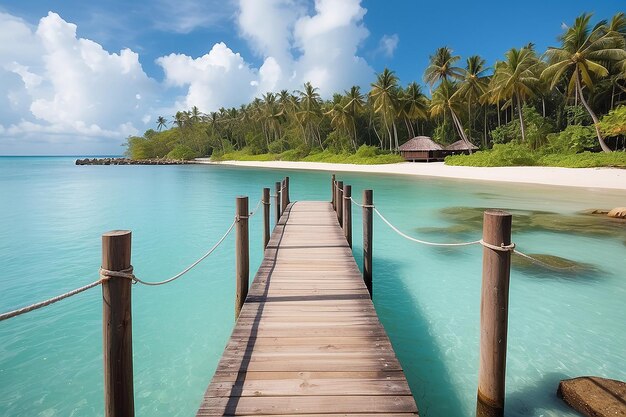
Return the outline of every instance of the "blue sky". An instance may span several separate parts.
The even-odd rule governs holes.
[[[196,105],[206,112],[247,102],[268,90],[295,89],[311,79],[325,97],[359,83],[366,92],[376,73],[387,67],[395,70],[403,84],[415,80],[420,82],[430,54],[439,46],[448,46],[464,58],[478,53],[491,64],[507,50],[533,41],[539,52],[554,44],[563,24],[570,24],[580,12],[594,12],[594,19],[607,18],[624,9],[623,1],[607,0],[593,2],[576,0],[509,2],[492,1],[474,2],[461,1],[433,2],[389,0],[239,0],[213,1],[174,0],[85,2],[32,0],[28,1],[0,1],[0,109],[0,154],[97,154],[120,153],[120,145],[129,134],[139,134],[153,126],[158,115],[170,116],[177,110]]]

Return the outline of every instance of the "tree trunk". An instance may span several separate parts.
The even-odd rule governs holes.
[[[518,112],[520,123],[522,138],[522,142],[526,142],[525,134],[525,130],[523,118],[522,109],[521,98],[520,100],[519,94],[516,94],[516,99],[518,106]]]
[[[601,134],[598,124],[599,120],[588,104],[583,94],[581,85],[579,77],[578,69],[576,69],[576,86],[577,92],[580,96],[580,99],[583,105],[591,116],[593,120],[598,140],[603,151],[607,153],[611,153],[611,150],[606,144]]]
[[[471,143],[466,136],[461,123],[454,111],[450,108],[450,110],[452,117],[454,123],[455,121],[455,125],[462,139],[467,145],[469,149],[469,153],[472,154],[472,145]]]
[[[397,152],[399,147],[398,140],[397,132],[397,128],[395,124],[395,121],[392,122],[394,138],[395,142],[395,149],[393,149]]]

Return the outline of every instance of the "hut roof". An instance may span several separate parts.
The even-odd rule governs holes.
[[[409,140],[400,146],[399,149],[401,151],[428,151],[443,150],[442,146],[433,141],[430,137],[424,136],[418,136]]]
[[[445,147],[445,150],[456,151],[471,150],[469,149],[474,150],[479,149],[478,147],[470,143],[469,147],[463,140],[459,140]]]

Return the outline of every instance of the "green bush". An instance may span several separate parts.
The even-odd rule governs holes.
[[[603,117],[598,125],[603,135],[611,137],[623,135],[626,135],[626,106],[622,105],[611,111]]]
[[[546,137],[550,133],[554,131],[554,126],[550,120],[541,116],[534,108],[525,106],[523,109],[524,124],[526,141],[532,149],[538,149],[547,142]],[[508,143],[512,141],[517,141],[521,142],[522,138],[521,131],[520,122],[518,118],[504,125],[498,127],[491,132],[492,137],[494,144],[501,144]]]
[[[358,148],[356,152],[356,156],[360,158],[369,158],[377,156],[379,154],[379,150],[380,149],[375,146],[370,146],[363,144]]]
[[[577,154],[550,154],[542,156],[539,160],[539,164],[545,166],[565,167],[576,168],[610,167],[626,168],[626,152],[620,151],[608,153],[601,152],[599,153],[585,152]]]
[[[587,150],[597,148],[598,144],[594,128],[590,126],[571,125],[566,127],[564,131],[557,133],[549,134],[547,137],[548,140],[547,153],[578,153]]]
[[[190,160],[199,156],[197,152],[194,151],[189,147],[185,145],[176,145],[173,150],[168,153],[167,156],[168,159],[179,160]]]
[[[543,154],[537,151],[532,151],[526,145],[513,143],[495,145],[491,151],[480,151],[470,155],[457,155],[445,157],[445,165],[491,167],[514,166],[546,166],[579,168],[602,167],[615,167],[626,168],[626,152],[598,153],[587,152],[579,153],[553,153]]]
[[[503,144],[495,144],[492,150],[479,151],[471,155],[453,155],[445,157],[445,164],[450,165],[491,167],[498,166],[528,166],[537,165],[538,156],[527,145],[514,142]]]

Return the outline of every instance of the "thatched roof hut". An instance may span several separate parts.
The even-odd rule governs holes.
[[[409,140],[399,147],[402,156],[408,161],[424,161],[428,162],[432,160],[442,160],[444,156],[443,153],[443,147],[434,141],[430,137],[424,136],[418,136]]]
[[[444,155],[468,154],[474,151],[480,149],[473,144],[469,144],[462,140],[459,140],[449,145],[444,148]]]
[[[445,150],[450,151],[464,151],[475,150],[479,149],[478,147],[470,143],[469,146],[465,141],[461,140],[459,140],[445,147]]]

